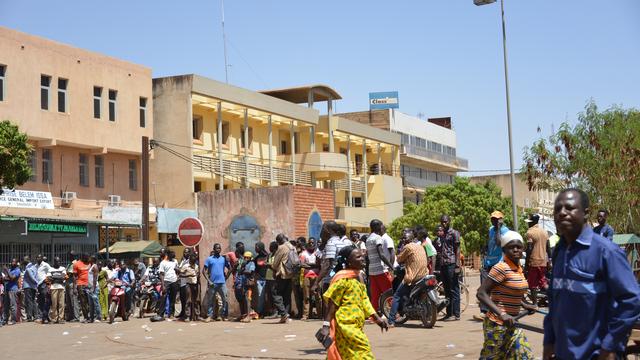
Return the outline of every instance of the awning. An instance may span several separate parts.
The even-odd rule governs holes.
[[[193,217],[197,218],[197,212],[194,210],[177,209],[167,208],[157,208],[157,233],[177,233],[179,225],[185,218]]]
[[[613,241],[618,245],[623,246],[621,245],[636,244],[640,244],[640,237],[634,234],[615,234],[613,237]]]
[[[162,245],[155,241],[147,241],[144,240],[140,241],[120,241],[116,243],[109,247],[109,254],[131,254],[135,256],[142,257],[154,257],[159,256]],[[100,254],[106,254],[106,248],[100,249]]]

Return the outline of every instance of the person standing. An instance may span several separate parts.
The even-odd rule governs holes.
[[[198,321],[198,313],[196,310],[197,306],[196,306],[198,295],[198,281],[199,267],[197,263],[197,256],[195,252],[190,251],[189,254],[188,262],[184,264],[180,267],[180,278],[182,282],[184,280],[186,293],[184,300],[180,300],[184,310],[180,313],[184,315],[179,319],[186,321]]]
[[[265,304],[266,290],[265,292],[267,269],[268,252],[266,251],[264,243],[258,241],[255,245],[255,254],[256,252],[255,262],[256,268],[255,275],[256,302],[256,311],[259,316],[264,316]]]
[[[590,207],[588,195],[580,189],[568,188],[559,193],[554,202],[554,221],[561,238],[554,251],[553,260],[552,282],[549,288],[549,311],[544,320],[543,360],[550,359],[554,356],[560,359],[610,359],[623,358],[625,349],[631,328],[640,316],[640,289],[624,253],[618,246],[611,241],[595,233],[588,223]]]
[[[450,217],[446,214],[441,216],[440,220],[445,234],[441,240],[441,253],[440,255],[442,259],[441,274],[446,297],[450,300],[447,306],[446,315],[443,319],[444,321],[455,320],[460,320],[460,297],[459,276],[461,268],[460,257],[460,233],[450,227]]]
[[[98,291],[99,302],[101,310],[102,319],[100,320],[106,321],[108,312],[109,304],[108,305],[109,299],[108,281],[110,278],[107,265],[105,267],[101,261],[98,267],[99,271],[98,276]]]
[[[280,323],[285,323],[289,322],[289,312],[291,308],[292,280],[294,273],[288,270],[286,264],[289,259],[290,253],[293,252],[297,255],[295,247],[289,242],[284,234],[279,234],[275,237],[278,244],[278,248],[274,256],[272,267],[274,271],[276,286],[276,294],[274,297],[274,301],[280,317]]]
[[[437,252],[431,240],[428,236],[428,232],[422,225],[418,225],[415,229],[415,234],[419,242],[423,248],[427,259],[428,269],[428,273],[432,274],[435,269]]]
[[[392,269],[397,266],[395,246],[394,240],[388,235],[387,230],[385,225],[383,223],[382,227],[382,231],[383,248],[385,251],[385,255],[393,265]]]
[[[73,280],[75,292],[79,299],[82,313],[84,318],[84,322],[92,322],[93,318],[93,303],[91,300],[88,287],[89,285],[89,276],[88,276],[90,267],[89,258],[89,254],[83,253],[81,259],[76,261],[73,267]]]
[[[91,255],[90,260],[90,265],[88,275],[88,297],[92,304],[91,308],[93,312],[92,315],[93,320],[99,322],[102,317],[102,311],[99,300],[99,291],[98,282],[99,268],[96,257]],[[106,308],[105,312],[109,310]]]
[[[310,313],[311,298],[312,294],[310,290],[315,283],[318,277],[319,267],[318,261],[321,255],[316,246],[316,240],[311,237],[307,243],[306,248],[300,255],[300,261],[302,270],[303,284],[302,288],[303,292],[303,307],[302,320],[305,321],[309,319]],[[318,309],[317,304],[316,306],[316,312]]]
[[[17,258],[12,258],[9,269],[5,269],[5,297],[4,301],[5,305],[4,313],[7,324],[12,325],[19,321],[18,292],[19,288],[18,283],[21,273]]]
[[[546,231],[538,225],[540,217],[538,214],[531,214],[526,221],[529,226],[526,235],[528,244],[526,261],[527,277],[529,289],[531,289],[531,297],[534,303],[537,304],[537,294],[539,290],[547,291],[547,282],[546,275],[548,263],[551,256],[549,241],[549,237]]]
[[[45,324],[50,322],[49,317],[50,300],[48,296],[48,290],[46,282],[45,284],[46,277],[51,267],[45,260],[42,254],[38,254],[36,258],[36,265],[37,295],[38,305],[42,323]]]
[[[160,303],[158,317],[161,319],[155,318],[155,320],[164,320],[165,309],[164,305],[169,298],[169,310],[168,315],[169,319],[173,319],[175,314],[175,306],[176,296],[179,291],[178,273],[177,272],[178,263],[175,259],[175,252],[172,250],[167,250],[167,258],[161,262],[158,268],[158,274],[160,279],[162,296]]]
[[[274,319],[278,317],[278,312],[275,303],[274,299],[277,295],[277,289],[276,285],[274,272],[273,267],[273,261],[276,252],[278,248],[278,244],[275,240],[269,243],[269,254],[267,258],[266,267],[265,283],[266,291],[266,297],[265,310],[265,314],[264,318],[269,319]]]
[[[492,212],[490,220],[492,225],[489,229],[489,236],[486,248],[484,250],[484,257],[480,273],[480,278],[481,284],[486,279],[491,269],[496,264],[502,260],[501,238],[509,229],[504,223],[504,214],[497,210]],[[488,310],[481,301],[480,308],[481,313],[485,314]],[[482,318],[478,318],[477,319],[482,320]]]
[[[388,269],[394,269],[393,261],[387,257],[387,250],[384,249],[385,243],[382,237],[383,233],[383,223],[379,220],[375,219],[370,222],[371,233],[366,241],[367,255],[369,261],[368,270],[368,277],[370,285],[371,301],[372,305],[376,312],[379,310],[379,299],[380,295],[392,287],[393,278]]]
[[[607,223],[608,214],[608,210],[604,209],[600,209],[597,214],[598,225],[592,230],[597,234],[612,241],[613,241],[613,237],[615,233],[614,229]]]
[[[405,273],[403,280],[394,293],[392,305],[389,314],[389,326],[394,328],[397,311],[402,305],[402,299],[410,294],[410,288],[424,278],[429,272],[429,268],[426,254],[421,242],[414,242],[412,241],[405,245],[399,255],[397,260],[399,264],[404,265]],[[422,231],[426,234],[426,230],[422,229],[418,230],[419,238]]]
[[[487,277],[482,283],[477,292],[477,297],[489,310],[483,324],[484,342],[480,356],[480,360],[499,359],[534,359],[534,355],[522,329],[515,327],[514,317],[519,315],[521,307],[532,313],[536,310],[536,306],[528,304],[523,300],[528,288],[520,262],[524,248],[522,236],[515,231],[509,231],[501,237],[501,246],[504,254],[503,260],[492,267]]]
[[[320,235],[321,241],[319,248],[322,252],[322,260],[318,276],[319,280],[310,288],[311,292],[315,293],[318,287],[321,287],[323,293],[328,288],[337,259],[337,255],[344,244],[341,240],[339,234],[340,231],[339,226],[335,221],[330,220],[324,222],[322,226]]]
[[[189,260],[192,249],[187,247],[183,250],[183,257],[178,266],[179,271],[180,269],[179,280],[180,283],[179,294],[181,306],[181,310],[177,318],[183,320],[186,318],[185,312],[187,307],[187,298],[189,290],[186,281],[188,277],[183,277],[182,271],[183,267],[189,264]]]
[[[250,309],[250,301],[248,294],[249,289],[253,286],[254,280],[255,264],[253,260],[253,255],[250,251],[246,251],[243,255],[243,261],[239,262],[235,280],[234,281],[234,293],[240,307],[241,314],[238,321],[247,323],[251,322],[251,317],[249,313]]]
[[[25,264],[25,268],[23,276],[23,289],[27,322],[32,322],[38,318],[38,311],[36,299],[37,289],[37,265],[31,262],[29,256],[24,256],[23,263]]]
[[[296,307],[296,319],[301,319],[303,315],[304,300],[303,289],[304,270],[299,266],[294,269],[294,272],[292,278],[292,288],[293,296]],[[296,240],[296,252],[299,257],[305,250],[307,245],[307,241],[305,237],[298,237]]]
[[[230,273],[230,264],[226,257],[221,255],[221,245],[217,242],[213,247],[213,254],[207,258],[203,266],[203,276],[208,280],[208,288],[206,294],[207,317],[205,321],[208,322],[213,319],[216,321],[226,321],[228,317],[228,301],[226,281]],[[215,297],[217,293],[219,295],[222,303],[222,314],[218,313],[219,306],[215,306]]]
[[[53,322],[57,324],[64,324],[65,322],[64,318],[65,306],[65,282],[68,278],[66,268],[60,265],[60,257],[54,257],[53,265],[47,275],[47,280],[50,284],[51,298],[51,312],[50,317]]]
[[[67,321],[72,322],[78,322],[80,317],[80,306],[79,301],[75,287],[73,279],[74,275],[73,272],[73,268],[77,260],[77,255],[73,250],[68,253],[70,261],[66,268],[67,274],[67,278],[72,280],[70,281],[66,281],[65,288],[65,317]]]
[[[335,269],[336,273],[323,297],[327,304],[327,310],[324,316],[323,325],[317,336],[323,344],[328,337],[332,340],[331,344],[327,349],[327,359],[332,360],[340,359],[345,360],[363,360],[374,359],[369,340],[363,330],[366,318],[372,318],[383,331],[389,329],[386,321],[378,315],[372,306],[367,294],[366,288],[362,281],[361,272],[365,265],[365,256],[363,251],[359,250],[354,246],[344,246],[339,253],[338,261]]]

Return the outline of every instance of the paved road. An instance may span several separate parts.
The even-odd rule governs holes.
[[[148,319],[132,319],[131,321],[112,324],[84,324],[40,325],[28,323],[0,328],[0,347],[3,359],[47,358],[53,360],[61,359],[68,360],[76,358],[108,360],[125,359],[180,359],[325,359],[324,354],[313,335],[321,325],[320,321],[301,322],[295,320],[289,324],[278,324],[273,320],[261,320],[246,324],[231,322],[205,324],[201,322],[194,323],[172,322],[151,323]],[[367,325],[365,330],[371,341],[374,353],[378,359],[416,359],[433,358],[438,359],[477,358],[483,342],[481,324],[472,320],[472,315],[478,313],[477,305],[471,304],[459,322],[438,322],[434,329],[424,329],[416,322],[411,322],[382,335],[376,325]],[[542,335],[526,332],[536,355],[540,357],[542,349]],[[542,326],[542,315],[533,315],[522,322]]]

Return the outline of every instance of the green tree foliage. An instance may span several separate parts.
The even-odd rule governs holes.
[[[636,109],[625,109],[615,106],[601,112],[593,101],[589,101],[583,112],[578,115],[578,122],[573,126],[566,122],[562,123],[557,133],[546,139],[540,139],[524,151],[524,162],[523,171],[530,190],[545,189],[556,191],[568,187],[578,187],[587,192],[592,203],[592,217],[599,208],[606,208],[610,212],[609,221],[618,233],[640,232],[640,112]]]
[[[31,147],[27,142],[27,135],[19,131],[18,127],[5,119],[5,121],[0,122],[0,194],[3,188],[13,188],[16,186],[24,184],[28,180],[31,175],[31,170],[29,162],[30,158]]]
[[[433,234],[440,223],[440,216],[447,213],[451,218],[451,227],[459,231],[463,239],[463,252],[467,254],[476,252],[486,245],[490,224],[490,215],[495,209],[505,213],[505,225],[512,227],[511,199],[502,197],[500,188],[493,182],[489,182],[482,184],[472,184],[468,178],[456,177],[453,184],[427,188],[422,201],[419,205],[412,203],[406,203],[404,210],[404,215],[393,222],[389,227],[389,232],[394,239],[400,239],[403,228],[423,225]],[[521,232],[524,233],[526,225],[521,221]]]

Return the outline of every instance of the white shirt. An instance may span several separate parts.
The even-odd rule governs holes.
[[[385,255],[387,259],[391,260],[391,257],[392,253],[395,253],[395,248],[393,239],[386,233],[382,235],[383,245],[384,255]],[[399,265],[396,260],[393,265],[396,267]]]
[[[52,268],[47,262],[43,261],[38,265],[36,265],[37,269],[37,282],[39,286],[45,279],[46,279],[47,275],[51,269]]]
[[[178,265],[177,261],[175,259],[171,261],[167,260],[163,260],[159,265],[158,268],[158,273],[164,273],[164,281],[170,283],[175,283],[178,279],[177,275],[175,270]]]
[[[49,277],[53,277],[53,273],[60,273],[65,274],[66,272],[66,268],[62,266],[57,267],[59,268],[50,267],[50,269],[48,272],[47,276]],[[64,289],[64,284],[63,284],[52,282],[50,288],[53,289]]]

